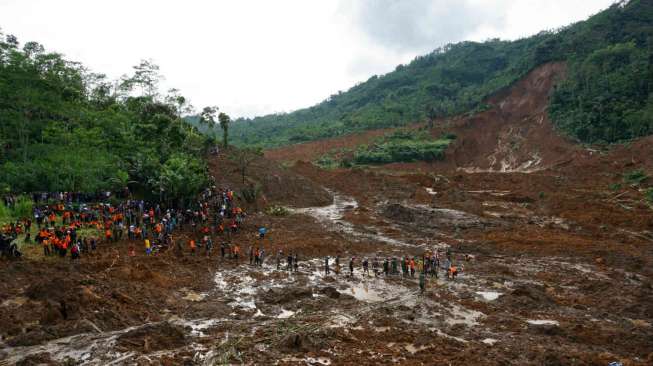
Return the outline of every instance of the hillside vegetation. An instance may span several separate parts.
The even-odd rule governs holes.
[[[374,76],[345,92],[341,92],[314,106],[291,113],[236,120],[232,127],[234,143],[271,147],[344,135],[357,131],[405,125],[409,123],[486,109],[483,101],[490,95],[511,85],[537,66],[554,61],[567,61],[570,75],[552,95],[551,114],[556,125],[564,132],[582,142],[616,142],[653,133],[653,68],[651,52],[653,48],[653,2],[633,0],[616,4],[587,20],[553,31],[545,31],[531,37],[513,41],[491,40],[482,43],[464,42],[445,46],[416,59],[407,65],[399,65],[394,71],[382,76]]]
[[[121,190],[128,187],[144,196],[154,196],[174,200],[191,197],[206,184],[207,176],[202,156],[211,141],[181,119],[186,107],[186,100],[173,89],[164,97],[157,92],[158,67],[146,61],[135,67],[133,75],[116,82],[107,80],[104,76],[88,72],[82,65],[67,60],[59,54],[46,52],[43,46],[35,42],[28,42],[21,46],[14,36],[0,34],[0,192],[68,191],[94,193],[107,190]]]

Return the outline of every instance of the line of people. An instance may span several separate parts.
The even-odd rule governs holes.
[[[422,257],[409,256],[380,258],[376,256],[371,260],[364,256],[360,261],[363,274],[370,276],[370,266],[375,277],[382,276],[398,276],[415,278],[416,272],[422,273],[428,276],[438,278],[440,270],[443,270],[448,279],[454,279],[464,271],[464,263],[456,264],[453,258],[451,251],[449,250],[442,252],[435,250],[432,252],[426,252]],[[354,275],[354,269],[358,260],[356,257],[350,257],[348,263],[350,277]],[[324,271],[325,275],[331,275],[330,256],[324,256]],[[339,275],[341,266],[341,260],[340,256],[334,257],[335,273]],[[470,257],[465,255],[465,260],[469,261]]]

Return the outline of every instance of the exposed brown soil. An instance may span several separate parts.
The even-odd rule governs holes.
[[[291,205],[297,207],[316,206],[325,205],[331,202],[331,196],[319,185],[303,177],[280,165],[271,162],[264,157],[255,158],[247,167],[245,173],[245,183],[237,160],[232,159],[233,155],[228,151],[209,160],[209,166],[217,186],[222,187],[241,187],[236,191],[242,191],[242,188],[253,187],[259,187],[262,192],[256,205],[251,206],[264,207],[271,204]],[[246,205],[249,203],[243,200],[242,204]]]

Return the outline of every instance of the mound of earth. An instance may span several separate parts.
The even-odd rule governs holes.
[[[228,149],[209,160],[210,171],[218,187],[228,187],[239,193],[246,187],[259,187],[261,194],[257,205],[265,206],[271,204],[277,204],[297,207],[324,206],[332,203],[332,197],[323,187],[308,179],[291,171],[264,157],[256,157],[246,169],[245,182],[243,182],[243,178],[237,162],[233,160],[233,149]]]
[[[477,216],[460,211],[451,209],[433,208],[425,206],[408,206],[398,203],[389,203],[382,207],[382,214],[387,218],[401,222],[415,224],[421,227],[432,228],[446,227],[448,228],[455,227],[463,229],[475,227],[483,227],[491,223],[490,222]]]
[[[536,309],[551,306],[554,302],[553,300],[542,286],[531,284],[521,284],[516,286],[512,292],[507,296],[500,298],[500,301],[504,304],[514,307],[521,307],[529,309]]]
[[[312,290],[309,288],[297,287],[299,288],[289,288],[285,289],[277,288],[273,288],[267,291],[262,297],[263,301],[267,303],[274,304],[282,304],[299,300],[312,297]]]

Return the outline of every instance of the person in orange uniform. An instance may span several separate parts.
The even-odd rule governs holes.
[[[189,245],[191,253],[191,255],[193,255],[194,257],[196,250],[196,241],[194,239],[190,239],[189,241]]]

